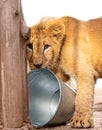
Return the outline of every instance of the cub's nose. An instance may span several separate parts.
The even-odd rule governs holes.
[[[33,65],[37,68],[39,68],[43,65],[41,64],[35,64]]]

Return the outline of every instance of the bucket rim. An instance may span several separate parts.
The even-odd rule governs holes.
[[[31,121],[32,124],[35,128],[40,128],[48,125],[47,124],[49,124],[51,122],[51,120],[53,120],[54,117],[55,117],[55,116],[59,107],[61,102],[61,98],[62,98],[61,92],[62,92],[61,83],[60,83],[60,80],[57,77],[53,71],[47,68],[40,68],[40,69],[32,70],[29,72],[29,74],[34,72],[39,72],[43,70],[46,71],[52,74],[53,77],[53,75],[56,81],[56,80],[60,91],[60,94],[59,94],[59,100],[58,100],[58,104],[55,112],[53,115],[48,121],[47,120],[45,124],[40,124],[40,123],[35,124]],[[32,81],[29,81],[32,82]],[[28,84],[30,84],[28,83]],[[28,85],[28,86],[30,86]],[[58,90],[57,90],[58,91]],[[30,117],[29,117],[30,118]],[[31,119],[30,119],[31,120]],[[38,124],[38,125],[37,125]]]

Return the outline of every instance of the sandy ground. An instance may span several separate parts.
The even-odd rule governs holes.
[[[102,87],[98,88],[96,86],[95,90],[95,94],[94,107],[94,120],[95,126],[96,128],[100,128],[100,130],[102,130]]]

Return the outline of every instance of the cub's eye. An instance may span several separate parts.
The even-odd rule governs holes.
[[[28,46],[27,47],[31,49],[33,49],[33,45],[30,43],[26,45]]]
[[[49,48],[51,46],[47,44],[44,46],[44,50]]]

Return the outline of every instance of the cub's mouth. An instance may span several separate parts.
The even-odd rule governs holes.
[[[36,69],[42,68],[42,63],[40,64],[34,64],[34,67],[38,68]]]
[[[42,68],[49,69],[49,67],[47,66],[43,66],[43,64],[33,64],[33,68],[32,66],[31,70],[34,70]]]

